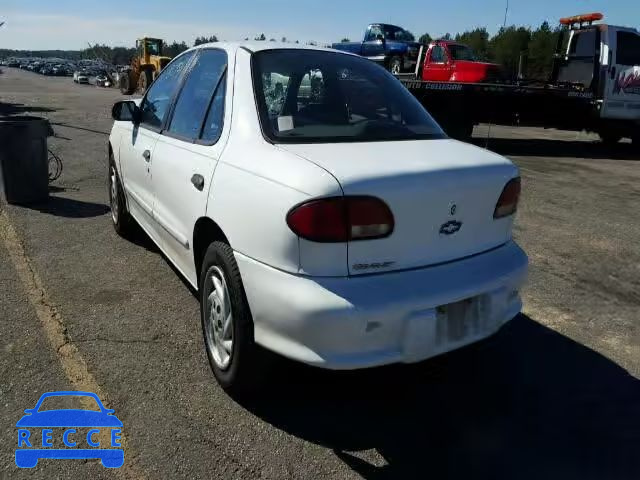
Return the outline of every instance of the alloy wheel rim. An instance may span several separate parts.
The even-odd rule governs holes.
[[[205,335],[207,343],[207,348],[217,367],[223,370],[228,368],[232,357],[234,345],[233,330],[233,315],[228,287],[224,274],[220,268],[214,266],[210,271],[209,278],[212,290],[208,295],[205,313]]]
[[[118,219],[119,209],[117,194],[117,180],[115,168],[112,165],[110,175],[110,203],[112,218],[114,223],[117,223]]]
[[[396,75],[400,73],[400,64],[396,62],[395,61],[392,65],[392,74],[396,74]]]

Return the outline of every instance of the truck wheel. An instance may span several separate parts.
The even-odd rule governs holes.
[[[601,131],[603,132],[599,132],[599,135],[602,143],[607,146],[613,146],[619,142],[622,138],[622,136],[613,132],[607,131]]]
[[[389,61],[388,64],[388,70],[394,75],[398,75],[403,72],[402,71],[402,60],[400,56],[392,56]]]
[[[446,133],[452,138],[464,142],[470,142],[472,138],[473,133],[474,125],[472,121],[460,121],[452,124],[445,129]]]
[[[125,95],[131,95],[134,91],[131,80],[131,76],[130,72],[123,72],[121,75],[119,80],[121,93]]]
[[[202,327],[205,347],[211,368],[219,384],[230,393],[240,395],[256,388],[265,377],[264,372],[266,365],[264,352],[254,343],[252,316],[233,251],[227,243],[215,241],[208,247],[202,265],[199,284]]]
[[[153,81],[153,77],[151,71],[147,69],[140,72],[140,75],[138,83],[138,93],[143,94],[145,93]]]

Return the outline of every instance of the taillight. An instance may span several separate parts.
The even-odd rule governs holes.
[[[507,183],[502,192],[497,203],[494,213],[494,219],[502,218],[513,214],[516,212],[521,190],[521,182],[519,177],[512,179]]]
[[[392,232],[394,227],[394,218],[388,206],[381,200],[375,197],[359,196],[347,196],[345,197],[332,197],[308,201],[293,208],[288,214],[286,220],[289,227],[295,234],[310,241],[326,243],[373,239],[389,236]]]

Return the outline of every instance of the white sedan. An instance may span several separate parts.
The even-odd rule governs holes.
[[[519,170],[506,158],[448,138],[412,95],[388,72],[366,59],[332,50],[266,43],[206,44],[182,53],[165,68],[140,101],[122,101],[113,105],[114,124],[109,141],[109,177],[112,218],[117,232],[126,236],[134,219],[199,293],[205,346],[215,377],[225,389],[240,390],[252,385],[263,366],[264,349],[312,365],[332,369],[354,369],[394,363],[414,363],[488,337],[521,311],[520,293],[529,260],[512,238],[512,226],[520,192]]]

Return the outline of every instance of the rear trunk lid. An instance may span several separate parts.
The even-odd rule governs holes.
[[[395,222],[394,231],[388,238],[348,242],[349,274],[356,275],[422,267],[451,261],[486,251],[503,244],[511,238],[513,216],[495,220],[493,216],[497,202],[504,187],[509,180],[518,176],[518,169],[505,158],[476,147],[451,140],[425,140],[417,141],[322,144],[279,145],[284,149],[310,161],[330,172],[339,182],[345,195],[365,195],[379,197],[391,208]]]

